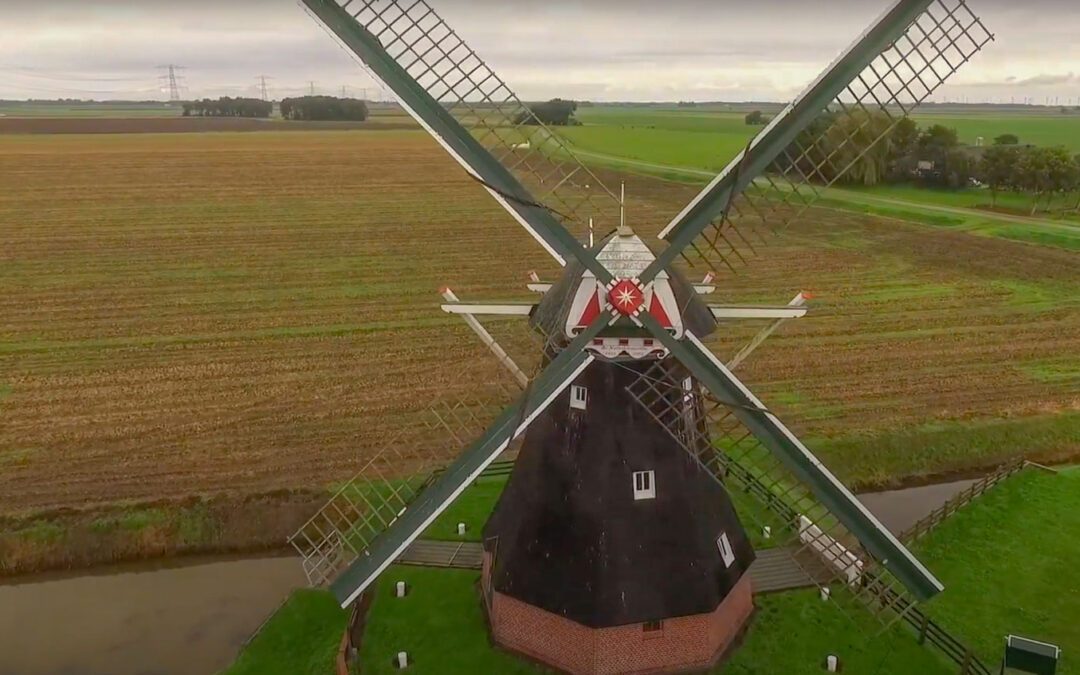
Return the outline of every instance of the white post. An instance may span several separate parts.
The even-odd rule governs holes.
[[[399,669],[403,669],[407,667],[408,663],[408,657],[406,651],[402,651],[397,653],[397,666]]]
[[[589,217],[589,246],[591,249],[594,245],[594,227],[593,218]]]
[[[838,672],[839,665],[839,661],[837,656],[831,654],[827,656],[826,663],[826,668],[828,672]]]
[[[771,526],[764,526],[762,529],[763,538],[767,540],[771,538]]]
[[[397,581],[395,585],[395,593],[396,597],[401,598],[406,596],[406,583],[403,581]]]
[[[459,536],[464,536],[466,532],[466,524],[463,522],[459,522],[457,525],[457,532]]]
[[[828,587],[820,587],[820,596],[822,601],[828,601],[831,595],[831,589]]]

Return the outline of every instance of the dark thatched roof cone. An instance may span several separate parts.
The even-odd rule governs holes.
[[[632,400],[626,389],[650,363],[646,361],[595,361],[579,376],[574,385],[587,388],[586,409],[571,407],[572,388],[567,390],[530,426],[510,479],[484,531],[485,549],[494,555],[491,579],[494,590],[592,628],[607,627],[712,612],[746,572],[755,556],[726,491],[656,422]],[[638,472],[652,472],[646,486]]]

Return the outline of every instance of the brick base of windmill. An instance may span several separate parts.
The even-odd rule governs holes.
[[[750,575],[745,575],[712,612],[690,616],[670,618],[657,622],[598,628],[592,628],[493,590],[490,583],[491,553],[484,553],[481,581],[485,607],[493,641],[502,648],[574,675],[601,675],[632,672],[637,675],[683,672],[712,666],[724,657],[739,639],[754,610]]]

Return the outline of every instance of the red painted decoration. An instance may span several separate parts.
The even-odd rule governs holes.
[[[578,322],[578,327],[587,327],[600,313],[599,293],[593,293]]]
[[[616,312],[625,315],[634,315],[642,308],[644,297],[642,289],[630,279],[624,279],[617,282],[609,291],[608,300]]]
[[[656,292],[654,286],[654,290],[649,309],[649,313],[659,322],[662,327],[669,328],[672,326],[671,321],[663,307]]]

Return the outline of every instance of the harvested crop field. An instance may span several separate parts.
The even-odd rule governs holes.
[[[330,485],[349,477],[371,453],[437,398],[458,395],[495,368],[462,322],[440,313],[438,288],[448,284],[466,299],[530,299],[522,284],[531,268],[550,278],[555,263],[419,131],[217,134],[11,135],[0,138],[0,172],[9,187],[0,196],[0,468],[0,513],[112,502]],[[784,303],[801,288],[816,293],[811,316],[785,325],[742,369],[743,378],[800,430],[841,475],[866,483],[979,467],[1022,453],[1049,459],[1080,455],[1080,275],[1073,252],[821,209],[737,276],[722,280],[717,300]],[[628,176],[630,223],[643,233],[657,231],[694,191],[688,187]],[[713,339],[720,354],[731,354],[756,327],[739,326]]]

